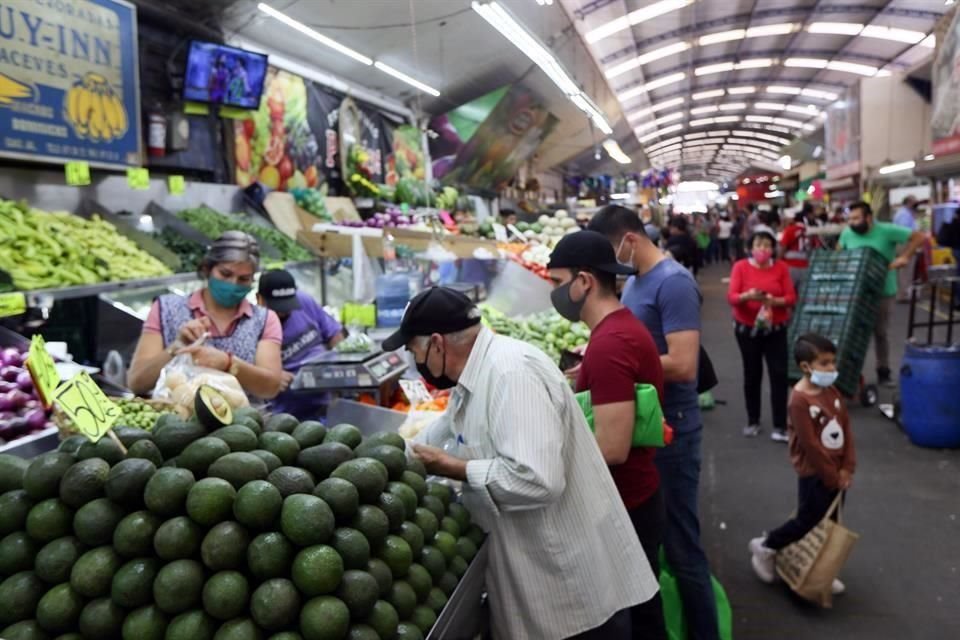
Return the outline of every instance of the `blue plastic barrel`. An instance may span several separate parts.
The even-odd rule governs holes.
[[[912,442],[919,446],[935,448],[960,448],[960,347],[921,347],[907,345],[900,375],[901,405],[901,421],[905,431]]]

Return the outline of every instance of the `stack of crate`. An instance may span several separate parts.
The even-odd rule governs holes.
[[[888,270],[888,263],[880,253],[868,248],[845,251],[817,251],[812,253],[806,278],[798,295],[798,302],[789,329],[789,342],[792,346],[798,337],[810,332],[826,336],[838,346],[837,365],[840,374],[836,386],[844,395],[853,396],[858,392],[861,370],[873,332]],[[789,375],[792,380],[798,379],[803,375],[791,357]]]

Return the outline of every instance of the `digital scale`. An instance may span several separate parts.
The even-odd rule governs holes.
[[[342,392],[351,391],[373,393],[380,404],[390,396],[388,387],[396,382],[407,369],[407,362],[399,352],[385,352],[378,350],[364,353],[340,353],[333,351],[322,354],[319,358],[301,366],[290,387],[291,391],[304,393],[314,391]]]

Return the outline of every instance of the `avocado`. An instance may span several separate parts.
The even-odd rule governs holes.
[[[96,443],[89,441],[80,446],[76,453],[77,460],[85,460],[93,458],[100,458],[106,461],[108,464],[113,465],[124,459],[125,455],[119,444],[109,437],[102,437]]]
[[[388,473],[386,467],[380,462],[372,458],[358,458],[353,460],[349,460],[341,464],[331,473],[331,477],[342,478],[352,483],[357,489],[362,502],[368,504],[375,503],[380,495],[386,487],[388,480]]]
[[[90,501],[105,495],[104,486],[110,470],[110,466],[105,460],[98,458],[91,458],[77,462],[67,469],[62,478],[59,487],[60,498],[71,507],[78,508]]]
[[[387,562],[378,557],[369,559],[365,569],[368,573],[374,577],[378,584],[380,589],[380,597],[383,598],[389,595],[393,580],[393,572]]]
[[[348,608],[353,619],[363,619],[371,613],[379,597],[379,584],[368,572],[356,570],[345,571],[336,595]]]
[[[406,442],[402,436],[395,432],[384,431],[376,433],[366,437],[358,449],[380,445],[387,445],[395,447],[405,452]]]
[[[258,437],[252,430],[244,426],[236,425],[220,428],[210,433],[210,437],[217,438],[226,443],[229,447],[231,452],[247,452],[256,449],[258,445]]]
[[[5,626],[33,617],[37,605],[47,589],[43,582],[32,571],[21,571],[8,577],[0,583],[0,601],[3,605],[0,609],[0,624]]]
[[[302,450],[297,457],[296,465],[310,471],[318,482],[322,481],[329,477],[334,470],[343,463],[353,458],[354,454],[351,448],[340,442],[326,442],[325,443]]]
[[[0,575],[11,575],[20,571],[33,569],[35,556],[40,548],[40,544],[32,539],[23,531],[16,531],[0,539]]]
[[[283,497],[274,485],[264,480],[254,480],[243,485],[237,493],[233,506],[234,517],[242,524],[256,530],[264,530],[272,528],[280,514],[283,502]]]
[[[262,428],[264,423],[264,419],[262,413],[258,410],[249,406],[244,407],[239,407],[233,410],[234,421],[245,419],[255,421],[259,427]]]
[[[231,452],[229,444],[222,438],[210,436],[200,438],[192,442],[181,452],[177,458],[179,468],[189,469],[197,477],[205,476],[208,468],[214,461]]]
[[[186,511],[190,518],[195,522],[205,527],[210,527],[231,517],[236,496],[236,489],[227,481],[221,478],[209,477],[196,482],[189,491],[186,502]]]
[[[248,452],[235,452],[226,455],[215,461],[208,469],[208,476],[222,478],[228,481],[237,489],[241,488],[244,484],[253,480],[263,480],[268,476],[267,465],[258,457]]]
[[[247,549],[247,565],[251,574],[259,580],[289,576],[295,552],[295,548],[285,536],[278,532],[261,533],[253,539]]]
[[[153,432],[153,440],[166,460],[176,457],[192,442],[207,435],[205,427],[197,422],[177,420],[167,422],[163,427],[155,428]]]
[[[307,420],[301,423],[293,430],[292,435],[302,449],[322,444],[327,432],[326,427],[320,422]]]
[[[149,511],[143,510],[128,515],[120,521],[113,534],[113,547],[122,557],[131,558],[153,555],[153,541],[156,533],[162,523],[161,519],[155,514]]]
[[[83,443],[88,441],[86,437],[79,434],[69,436],[61,441],[56,451],[72,454],[75,454],[79,448]]]
[[[69,580],[72,567],[83,553],[85,548],[79,540],[73,537],[68,536],[59,538],[48,543],[38,552],[34,564],[34,571],[37,576],[49,584],[60,584]]]
[[[36,457],[27,467],[23,477],[23,488],[32,500],[37,501],[58,496],[60,482],[64,474],[76,461],[75,457],[71,454],[56,451],[52,451]]]
[[[186,516],[178,516],[164,522],[158,529],[154,538],[154,550],[156,555],[163,560],[169,561],[193,557],[200,548],[203,531],[201,527]]]
[[[311,474],[307,471],[298,467],[286,466],[282,466],[272,471],[268,476],[267,481],[276,487],[284,498],[291,495],[300,493],[311,494],[315,487],[315,482]]]
[[[351,522],[350,526],[360,531],[368,540],[372,546],[378,545],[381,541],[385,539],[389,532],[389,520],[382,510],[377,507],[370,505],[361,505],[357,513]]]
[[[79,621],[79,629],[85,638],[114,638],[119,637],[126,615],[125,611],[108,597],[104,597],[91,601],[86,605],[81,613]]]
[[[283,465],[282,461],[274,453],[260,449],[255,449],[255,450],[249,452],[261,459],[267,466],[268,472],[271,472]]]
[[[211,616],[220,620],[230,620],[240,615],[246,610],[249,599],[249,585],[245,577],[237,571],[220,571],[209,578],[202,589],[202,598],[204,609]]]
[[[16,531],[24,529],[27,516],[34,503],[24,489],[9,491],[0,496],[0,537]]]
[[[281,529],[285,536],[297,545],[306,546],[324,543],[329,539],[334,530],[335,520],[333,513],[325,502],[321,499],[309,494],[294,494],[285,498],[281,512]]]
[[[389,445],[374,445],[367,447],[361,447],[357,449],[356,455],[377,460],[383,464],[387,470],[389,480],[399,481],[406,470],[406,455],[402,449]]]
[[[128,447],[127,459],[144,459],[153,463],[156,467],[160,467],[164,462],[162,454],[156,444],[151,440],[139,440]]]
[[[107,498],[99,498],[86,504],[75,513],[73,520],[73,530],[77,538],[86,545],[93,547],[107,544],[111,542],[115,529],[125,515],[124,510],[119,506]]]
[[[90,598],[102,597],[110,593],[112,580],[114,575],[120,567],[122,562],[120,557],[111,546],[102,546],[86,552],[76,561],[71,570],[70,581],[71,586],[81,595]]]
[[[52,633],[66,632],[76,627],[79,618],[85,603],[84,599],[67,583],[62,583],[54,587],[43,596],[37,605],[36,618],[37,622],[43,629]]]
[[[316,485],[313,494],[325,501],[333,512],[338,522],[345,522],[350,520],[356,513],[359,506],[359,494],[355,486],[348,481],[341,478],[328,478]]]
[[[144,430],[136,427],[124,426],[115,426],[112,430],[124,446],[128,449],[136,442],[142,440],[153,440],[150,432]]]
[[[212,430],[233,424],[233,412],[229,403],[221,393],[209,385],[202,385],[198,389],[194,399],[194,408],[197,418],[207,429]]]
[[[278,413],[272,415],[267,418],[264,424],[264,432],[274,432],[279,431],[290,435],[298,425],[300,421],[294,416],[287,413]]]
[[[193,473],[186,469],[164,467],[157,470],[149,480],[144,489],[144,502],[147,509],[160,516],[169,517],[183,512],[188,493],[195,481]]]
[[[401,526],[397,534],[407,542],[411,549],[413,557],[415,561],[419,560],[423,547],[425,543],[423,531],[415,523],[406,520]]]
[[[111,586],[111,599],[120,606],[130,609],[152,604],[152,586],[161,565],[160,561],[155,558],[138,558],[130,560],[121,566],[113,578]]]
[[[107,498],[129,510],[136,510],[143,507],[143,497],[145,486],[156,471],[156,465],[149,460],[138,458],[129,458],[118,463],[110,469],[104,487]]]
[[[35,540],[45,543],[70,534],[72,530],[74,511],[57,498],[51,498],[36,504],[28,513],[25,525],[26,533]]]
[[[184,612],[200,604],[204,581],[204,573],[202,565],[195,560],[181,559],[169,563],[160,569],[154,582],[153,589],[154,602],[164,612],[172,615]]]
[[[219,624],[201,609],[197,609],[179,615],[172,619],[166,630],[165,640],[211,640]]]
[[[305,638],[313,639],[330,638],[346,638],[350,624],[350,610],[342,600],[332,596],[318,596],[306,602],[300,612],[299,627]]]
[[[402,501],[405,511],[405,519],[412,519],[418,505],[418,496],[414,489],[402,482],[393,481],[388,483],[387,488],[387,492],[394,495]],[[415,477],[420,478],[414,474],[410,474]]]
[[[214,636],[213,640],[261,640],[262,638],[260,631],[251,619],[247,618],[237,618],[223,623]]]
[[[126,616],[122,628],[122,637],[126,640],[164,640],[169,618],[166,614],[153,604],[142,606],[132,611]]]
[[[406,508],[402,499],[395,494],[384,492],[378,498],[376,505],[387,516],[390,531],[398,531],[402,525],[406,518]]]
[[[22,458],[9,454],[0,454],[0,493],[5,493],[12,490],[23,489],[23,477],[29,465],[28,461]]]
[[[203,540],[201,547],[201,557],[203,562],[210,570],[217,571],[231,569],[242,569],[246,556],[247,548],[250,542],[250,538],[245,528],[235,521],[226,521],[218,524],[209,530]]]
[[[289,627],[295,623],[299,614],[301,606],[300,596],[292,581],[285,579],[272,579],[264,582],[253,592],[250,603],[250,612],[253,619],[260,627],[268,631],[275,631]]]
[[[300,447],[295,438],[287,433],[277,431],[273,432],[268,431],[263,433],[259,436],[259,448],[271,452],[281,460],[284,465],[289,465],[294,464],[300,451]]]
[[[360,445],[362,441],[362,434],[358,428],[352,425],[346,424],[338,424],[328,431],[323,442],[339,442],[348,446],[353,449]]]
[[[330,544],[339,554],[343,560],[344,567],[348,569],[365,569],[370,558],[371,551],[369,542],[362,532],[348,527],[341,527],[334,531]]]
[[[373,609],[365,622],[375,631],[376,638],[394,638],[400,621],[398,613],[392,605],[383,600],[378,600],[374,605]]]

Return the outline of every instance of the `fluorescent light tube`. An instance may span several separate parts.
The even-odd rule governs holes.
[[[759,110],[773,110],[782,111],[786,109],[786,105],[782,103],[762,102],[758,102],[754,104],[755,108]]]
[[[686,101],[684,97],[678,97],[654,104],[653,104],[646,108],[631,113],[627,115],[627,119],[630,120],[638,119],[642,117],[664,109],[682,104]]]
[[[718,97],[725,95],[725,89],[717,89],[715,90],[710,90],[694,93],[691,96],[693,100],[700,100]]]
[[[913,160],[889,165],[880,168],[879,173],[883,175],[910,170],[914,168],[916,164]]]
[[[819,98],[830,101],[838,100],[839,95],[833,92],[807,88],[801,90],[801,94],[808,97]]]
[[[895,41],[910,44],[917,44],[924,40],[926,34],[922,32],[890,27],[874,25],[865,26],[860,34],[860,36]]]
[[[784,65],[788,67],[811,68],[823,69],[827,67],[829,61],[825,59],[803,58],[789,58],[785,60]]]
[[[702,115],[707,113],[711,113],[719,111],[719,107],[715,105],[709,105],[690,109],[690,115]]]
[[[750,38],[789,34],[795,30],[797,24],[791,23],[780,23],[757,26],[748,28],[746,32],[746,38]]]
[[[864,24],[831,22],[814,22],[807,27],[807,31],[811,33],[855,36],[861,33],[864,28]]]
[[[735,66],[733,62],[723,62],[725,63],[720,63],[708,65],[696,68],[694,71],[695,76],[701,76],[731,71],[734,70]]]
[[[684,41],[680,41],[645,53],[637,57],[614,66],[610,68],[605,72],[605,76],[610,79],[617,77],[633,69],[640,67],[649,63],[669,56],[678,54],[690,49],[691,45]]]
[[[843,61],[835,61],[828,61],[827,68],[836,71],[852,73],[869,77],[877,74],[878,68],[873,66]]]
[[[674,132],[683,129],[683,124],[675,124],[649,133],[639,138],[639,142],[643,143],[665,134]]]
[[[262,12],[294,29],[316,41],[336,51],[368,66],[374,64],[372,59],[320,33],[267,4],[262,2],[258,4],[258,9]]]
[[[608,139],[603,142],[603,147],[612,159],[621,164],[631,164],[632,161],[630,157],[626,155],[620,147],[616,140],[612,139]]]
[[[695,0],[662,0],[615,19],[587,32],[584,37],[587,42],[591,44],[638,24],[673,11],[678,10],[691,4]]]
[[[798,95],[801,93],[801,88],[796,87],[782,86],[768,86],[766,90],[769,93],[781,94]]]
[[[740,87],[732,87],[727,89],[727,92],[731,95],[738,95],[751,94],[756,92],[756,88],[752,86],[744,86]]]
[[[742,102],[735,103],[727,103],[719,105],[719,109],[722,111],[732,111],[743,110],[747,108],[747,104]]]
[[[672,84],[682,81],[686,78],[686,74],[683,72],[676,73],[656,78],[642,85],[627,90],[617,95],[618,99],[622,102],[633,98],[650,91]]]
[[[718,32],[701,36],[698,40],[699,46],[706,46],[719,43],[739,40],[743,39],[746,33],[746,29],[735,29],[733,30]]]
[[[423,92],[436,97],[440,95],[439,91],[380,61],[376,61],[374,65],[376,68],[418,89]]]

